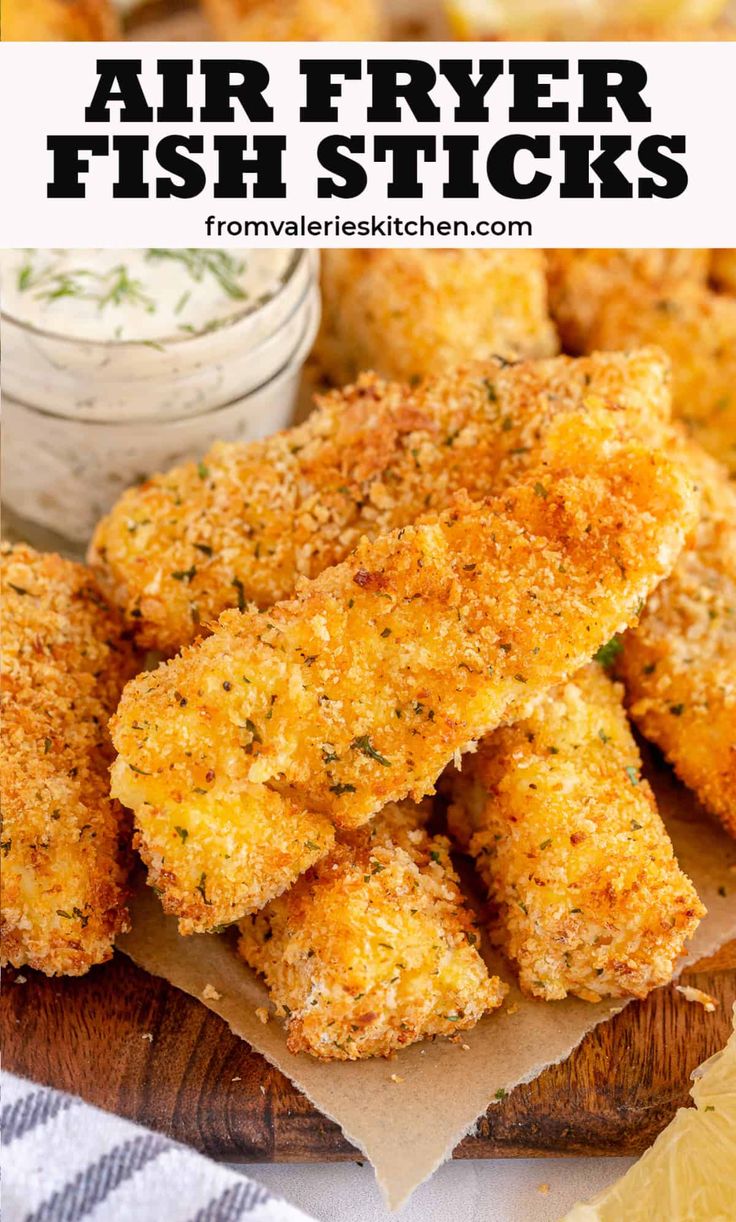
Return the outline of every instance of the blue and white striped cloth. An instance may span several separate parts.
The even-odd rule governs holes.
[[[214,1163],[185,1146],[92,1107],[78,1099],[3,1072],[1,1121],[3,1146],[2,1190],[3,1222],[191,1222],[306,1222],[307,1214],[277,1198],[251,1180]]]

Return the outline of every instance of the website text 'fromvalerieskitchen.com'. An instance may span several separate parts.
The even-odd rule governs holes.
[[[458,219],[433,219],[421,213],[414,218],[388,215],[356,220],[337,215],[332,218],[318,219],[301,214],[289,219],[224,218],[210,215],[204,221],[204,236],[208,239],[217,238],[269,239],[274,241],[314,239],[335,240],[361,238],[380,239],[406,238],[435,239],[480,239],[497,238],[524,240],[533,238],[534,229],[531,221],[515,219],[480,219],[474,222]]]

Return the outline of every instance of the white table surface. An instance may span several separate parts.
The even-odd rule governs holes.
[[[232,1168],[243,1171],[321,1222],[424,1222],[557,1222],[577,1201],[588,1199],[625,1173],[634,1160],[623,1158],[561,1158],[557,1159],[461,1160],[443,1165],[428,1182],[421,1186],[399,1214],[390,1214],[384,1207],[370,1164],[345,1163],[283,1164],[251,1164]]]

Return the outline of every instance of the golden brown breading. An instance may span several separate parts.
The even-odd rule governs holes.
[[[106,606],[88,570],[54,555],[41,555],[24,546],[3,546],[0,562],[3,592],[2,716],[4,740],[0,776],[3,803],[1,959],[17,967],[29,965],[46,973],[78,975],[111,956],[114,936],[128,926],[125,905],[127,854],[121,847],[129,829],[117,802],[110,801],[108,769],[112,752],[106,725],[126,679],[134,673],[130,645],[122,638],[120,617]]]
[[[450,0],[445,0],[446,12],[455,37],[463,39],[502,39],[544,41],[570,40],[602,41],[677,41],[716,40],[733,37],[731,26],[716,24],[726,5],[726,0],[614,0],[606,4],[597,3],[586,6],[574,3],[518,0]]]
[[[323,1060],[350,1060],[388,1054],[424,1037],[453,1034],[473,1027],[486,1011],[499,1006],[507,989],[496,976],[490,977],[476,946],[480,939],[449,857],[449,840],[427,834],[422,825],[427,814],[408,803],[387,806],[370,826],[340,836],[333,852],[294,884],[287,893],[241,924],[240,951],[249,964],[264,975],[278,1015],[286,1017],[287,1045],[292,1053],[307,1052]]]
[[[315,577],[327,566],[344,561],[363,535],[372,537],[416,520],[421,513],[444,509],[455,492],[464,488],[475,499],[506,485],[542,458],[547,436],[557,419],[573,415],[584,421],[590,405],[608,404],[612,420],[667,418],[670,410],[669,366],[660,354],[646,351],[629,355],[609,354],[574,361],[566,358],[507,366],[494,362],[457,369],[413,388],[364,375],[354,387],[328,395],[304,425],[249,444],[216,444],[201,463],[190,463],[129,490],[97,528],[89,557],[107,594],[123,611],[142,645],[170,652],[190,641],[225,608],[252,601],[263,607],[292,595],[299,574]]]
[[[736,299],[687,281],[649,288],[635,276],[628,282],[614,278],[606,289],[604,276],[595,281],[584,271],[586,259],[576,260],[573,256],[565,273],[552,276],[552,306],[559,323],[564,344],[574,351],[625,349],[646,344],[660,345],[673,363],[673,414],[684,421],[693,437],[710,453],[736,473]]]
[[[267,611],[225,612],[213,634],[165,665],[129,683],[112,724],[118,759],[113,767],[113,793],[135,810],[141,851],[168,910],[180,915],[184,932],[239,918],[265,904],[329,849],[330,829],[358,827],[389,801],[426,795],[446,762],[504,720],[519,716],[536,696],[580,667],[613,633],[632,623],[651,590],[672,567],[697,513],[695,493],[678,466],[642,445],[618,441],[610,410],[591,408],[587,419],[559,423],[546,466],[496,499],[475,503],[459,493],[452,510],[359,545],[347,561],[300,585],[294,598]]]
[[[2,41],[91,41],[120,38],[119,24],[115,12],[107,0],[2,0]]]
[[[493,733],[446,778],[450,794],[449,827],[475,859],[495,910],[494,933],[518,969],[523,991],[552,1001],[573,994],[594,1002],[605,996],[642,996],[671,978],[677,958],[705,912],[689,879],[680,870],[649,785],[640,775],[641,760],[623,708],[621,688],[595,662],[546,695],[527,719]]]
[[[376,40],[382,37],[381,7],[377,0],[202,0],[203,7],[212,25],[216,38],[226,40],[259,41],[351,41]]]
[[[665,22],[648,22],[639,17],[623,22],[616,20],[593,26],[584,36],[586,41],[652,41],[685,42],[706,41],[711,42],[732,41],[736,36],[736,30],[732,25],[721,22],[703,24],[685,19],[679,20],[669,17]],[[549,40],[555,37],[564,40],[572,36],[559,30],[555,35],[548,35]]]
[[[595,329],[602,305],[621,292],[628,293],[633,284],[662,293],[685,282],[706,285],[711,263],[711,251],[704,249],[587,249],[553,249],[546,252],[551,309],[564,346],[571,352],[583,352],[591,348],[591,332]]]
[[[651,595],[637,628],[624,636],[624,649],[617,666],[626,685],[630,713],[645,736],[661,748],[684,783],[694,790],[703,804],[736,836],[736,488],[723,468],[690,442],[685,449],[688,463],[702,490],[701,515],[696,535],[683,552],[671,576]]]
[[[352,382],[362,371],[370,370],[385,377],[409,382],[429,374],[438,374],[468,360],[487,360],[495,355],[509,360],[550,357],[558,351],[557,333],[548,313],[544,257],[540,250],[429,249],[329,249],[322,252],[322,324],[315,348],[315,365],[333,386]]]
[[[711,277],[715,285],[720,290],[736,296],[736,249],[717,249],[712,251],[711,270]]]

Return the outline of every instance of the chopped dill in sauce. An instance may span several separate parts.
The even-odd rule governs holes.
[[[134,340],[144,342],[209,333],[220,328],[250,305],[274,294],[286,272],[291,256],[290,251],[150,248],[146,250],[63,249],[8,251],[0,255],[5,310],[27,324],[79,338],[123,342]]]

